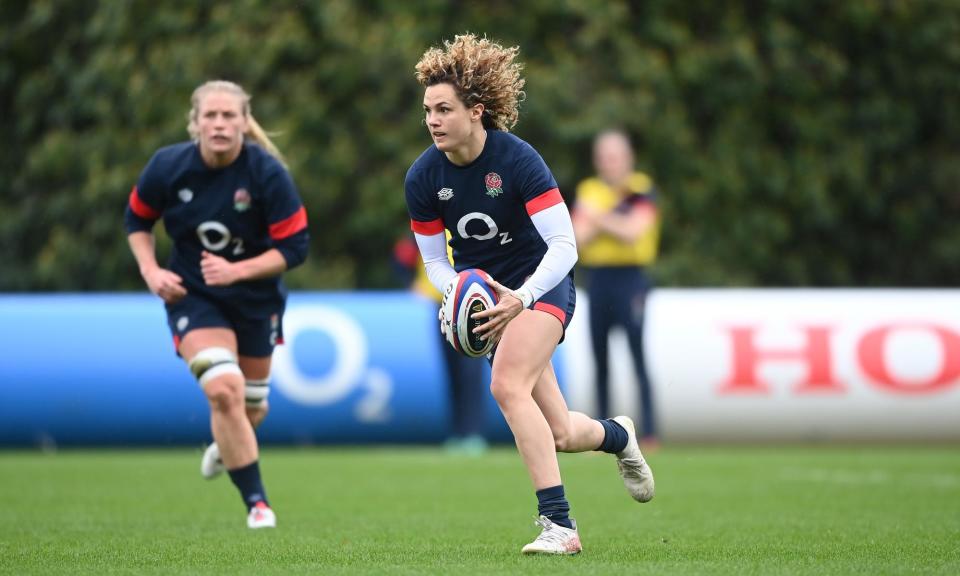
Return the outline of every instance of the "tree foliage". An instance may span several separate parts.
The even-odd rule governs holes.
[[[391,246],[408,226],[401,188],[406,168],[430,142],[421,123],[421,90],[413,78],[413,66],[426,48],[467,30],[519,47],[526,66],[527,95],[516,132],[542,152],[568,198],[578,180],[590,174],[590,139],[596,131],[614,124],[628,129],[639,146],[640,165],[657,179],[664,219],[663,253],[655,271],[661,285],[874,286],[953,285],[960,277],[960,129],[960,3],[898,0],[720,2],[569,0],[404,3],[386,0],[303,2],[256,0],[190,2],[7,0],[0,5],[0,123],[8,145],[0,158],[0,290],[94,290],[143,289],[122,229],[122,213],[131,187],[154,149],[184,139],[190,92],[206,79],[225,78],[241,83],[253,96],[254,113],[284,152],[308,209],[312,236],[311,259],[290,276],[292,286],[306,288],[374,288],[391,286]]]

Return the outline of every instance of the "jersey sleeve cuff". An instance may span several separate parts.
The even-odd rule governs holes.
[[[530,288],[525,285],[514,291],[514,292],[520,299],[525,309],[530,307],[533,304],[534,298],[533,294]]]

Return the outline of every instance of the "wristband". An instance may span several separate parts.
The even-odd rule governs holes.
[[[520,300],[524,308],[529,308],[533,304],[534,298],[532,293],[530,289],[525,286],[521,286],[520,288],[514,291],[514,293]]]

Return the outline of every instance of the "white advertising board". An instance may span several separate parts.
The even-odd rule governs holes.
[[[814,440],[960,440],[960,290],[883,290],[657,289],[648,300],[645,329],[646,356],[662,438],[669,441],[745,440],[749,441]],[[568,395],[573,408],[593,410],[593,364],[587,327],[587,295],[581,292],[574,320],[567,334]],[[617,411],[638,415],[634,369],[623,334],[614,332],[611,344],[611,395]]]

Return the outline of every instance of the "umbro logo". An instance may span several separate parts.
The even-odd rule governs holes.
[[[437,192],[439,200],[443,201],[448,200],[453,197],[453,189],[449,188],[443,188]]]

